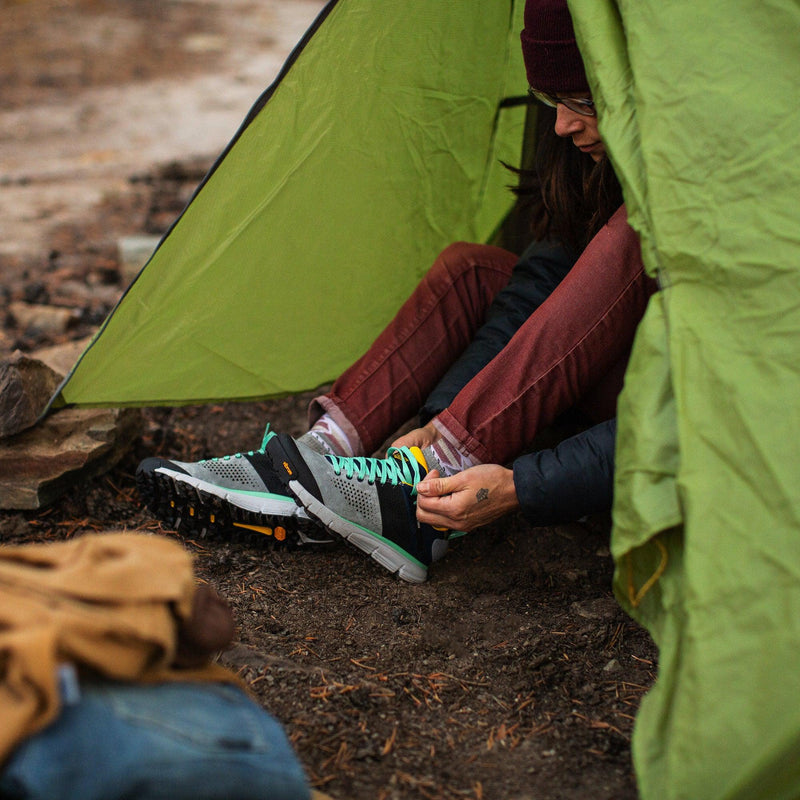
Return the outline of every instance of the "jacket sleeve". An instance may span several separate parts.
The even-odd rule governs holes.
[[[535,242],[527,248],[515,266],[508,284],[497,294],[488,310],[486,320],[464,352],[448,371],[428,398],[420,414],[423,425],[448,406],[461,389],[497,355],[531,314],[544,302],[573,266],[575,258],[558,245]]]
[[[599,424],[561,442],[554,448],[521,456],[513,462],[514,483],[523,513],[530,522],[538,526],[574,521],[588,514],[611,509],[612,504],[616,418]]]

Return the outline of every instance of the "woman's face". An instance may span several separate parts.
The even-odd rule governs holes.
[[[596,116],[589,116],[580,114],[566,107],[561,102],[556,105],[556,120],[554,128],[557,135],[564,138],[571,137],[574,145],[583,152],[588,153],[595,162],[601,161],[606,151],[598,130],[598,121]]]

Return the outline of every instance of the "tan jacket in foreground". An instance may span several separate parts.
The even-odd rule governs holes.
[[[0,547],[0,763],[17,743],[49,724],[61,711],[56,668],[66,661],[85,671],[121,681],[203,680],[237,682],[233,674],[209,661],[211,652],[227,644],[233,633],[232,617],[223,602],[206,587],[199,592],[190,555],[177,543],[163,537],[129,533],[89,534],[67,542]]]

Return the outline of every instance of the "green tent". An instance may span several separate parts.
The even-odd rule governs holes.
[[[632,746],[639,785],[644,800],[779,800],[800,797],[800,465],[796,438],[800,428],[800,4],[795,0],[728,2],[715,0],[569,0],[601,120],[600,128],[624,188],[631,223],[641,236],[646,267],[662,284],[639,330],[620,403],[613,535],[617,595],[630,612],[648,627],[660,648],[659,677],[640,708]]]
[[[492,237],[513,204],[513,176],[501,162],[519,165],[526,121],[526,81],[519,42],[523,0],[443,2],[332,0],[319,15],[276,79],[257,102],[232,141],[55,396],[51,405],[171,405],[226,399],[256,399],[312,388],[331,380],[360,355],[410,293],[440,250],[454,240],[486,241]]]

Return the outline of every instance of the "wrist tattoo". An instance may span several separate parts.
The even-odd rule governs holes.
[[[476,502],[481,502],[489,499],[489,490],[486,488],[482,488],[477,491],[476,496]]]

